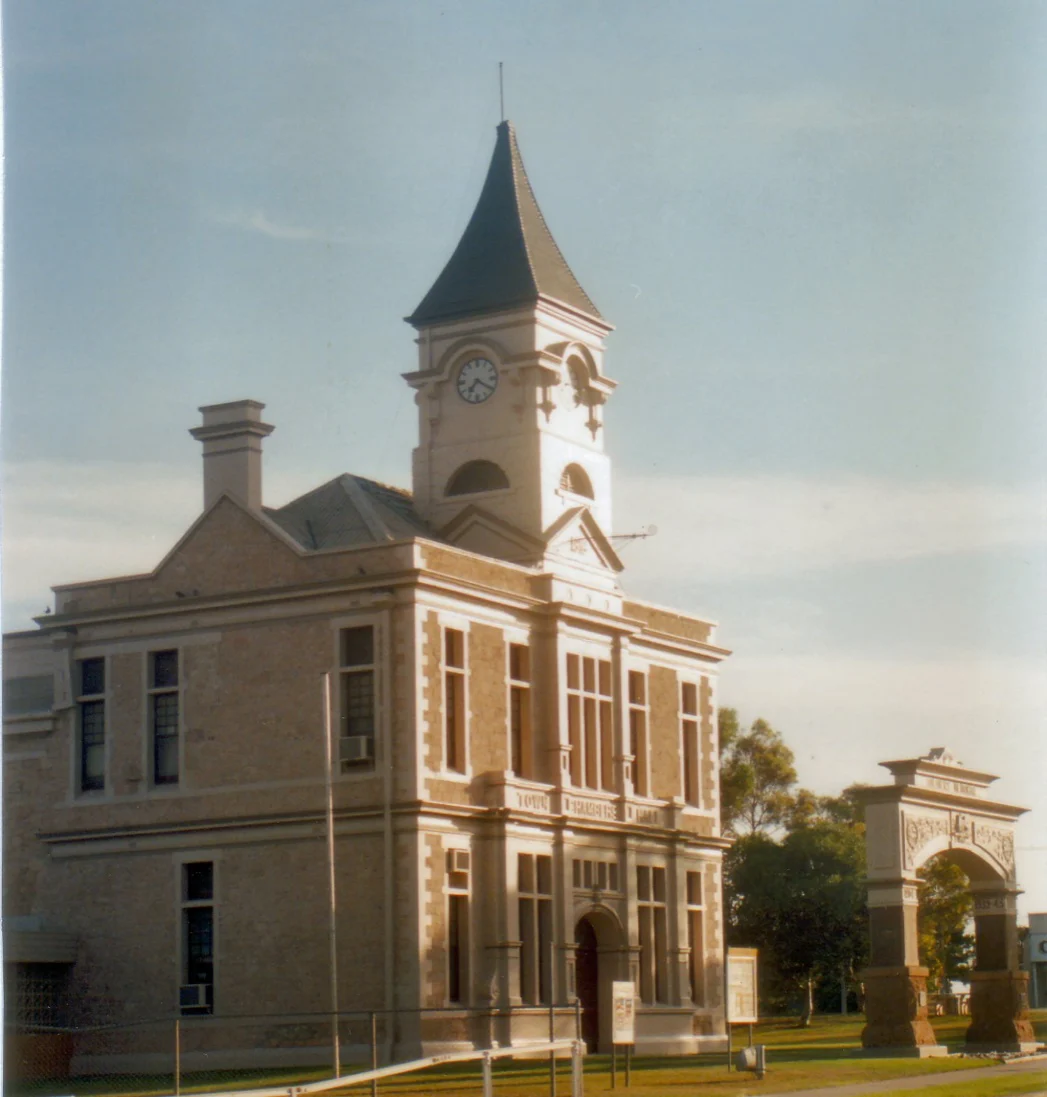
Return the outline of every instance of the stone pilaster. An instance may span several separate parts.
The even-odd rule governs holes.
[[[928,1019],[926,982],[929,969],[918,966],[901,965],[889,967],[869,968],[861,973],[865,988],[865,1009],[867,1022],[862,1034],[862,1046],[867,1049],[892,1048],[900,1052],[906,1049],[921,1053],[921,1049],[927,1049],[927,1054],[940,1047]],[[942,1047],[938,1053],[945,1053]]]
[[[863,972],[867,1022],[862,1034],[863,1047],[870,1049],[896,1049],[916,1054],[942,1054],[928,1019],[926,979],[929,971],[918,964],[917,925],[918,895],[916,885],[910,881],[903,880],[869,885],[870,967]]]
[[[971,1023],[966,1036],[968,1049],[1027,1050],[1036,1043],[1028,1012],[1028,975],[1019,970],[1016,900],[1017,890],[1013,888],[975,889],[976,966],[971,978]]]

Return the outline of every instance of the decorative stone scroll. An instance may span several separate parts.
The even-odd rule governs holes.
[[[975,842],[992,856],[1013,875],[1015,866],[1015,847],[1013,834],[1003,829],[978,821],[975,826]]]
[[[916,862],[917,854],[934,839],[948,834],[948,820],[944,817],[915,816],[904,812],[904,866],[910,869]]]

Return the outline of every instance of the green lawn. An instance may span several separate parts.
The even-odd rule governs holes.
[[[775,1094],[810,1088],[912,1077],[915,1087],[894,1092],[896,1096],[948,1094],[952,1097],[1006,1097],[1047,1088],[1047,1069],[1004,1077],[976,1077],[992,1060],[950,1058],[946,1059],[866,1058],[859,1047],[863,1017],[818,1016],[809,1028],[801,1029],[790,1019],[768,1021],[755,1027],[754,1042],[767,1045],[768,1073],[762,1081],[748,1073],[728,1072],[723,1055],[694,1058],[639,1058],[632,1062],[632,1097],[683,1097],[695,1093],[705,1097],[748,1097],[752,1094]],[[173,1092],[170,1074],[157,1076],[78,1078],[52,1083],[5,1087],[6,1097],[52,1097],[59,1094],[80,1097],[146,1097]],[[450,1064],[382,1081],[379,1091],[384,1097],[432,1094],[442,1097],[476,1097],[480,1091],[480,1063]],[[299,1084],[328,1076],[322,1068],[278,1071],[214,1071],[183,1078],[182,1093]],[[535,1060],[498,1060],[494,1067],[496,1097],[548,1097],[548,1063]],[[589,1055],[585,1062],[585,1093],[602,1095],[610,1090],[610,1057]],[[941,1043],[960,1049],[969,1018],[937,1018],[932,1021]],[[941,1087],[918,1082],[929,1075],[963,1071],[970,1075],[960,1086]],[[569,1094],[569,1064],[559,1062],[557,1097]],[[1047,1009],[1033,1014],[1037,1038],[1047,1043]],[[329,1091],[334,1095],[369,1097],[369,1085]],[[747,1029],[735,1029],[735,1047],[748,1043]],[[624,1077],[619,1063],[618,1089],[624,1089]]]
[[[970,1086],[965,1079],[961,1093],[955,1085],[935,1085],[916,1088],[908,1088],[893,1091],[890,1097],[1010,1097],[1021,1094],[1039,1094],[1047,1089],[1047,1070],[1002,1077],[984,1078],[972,1077]]]

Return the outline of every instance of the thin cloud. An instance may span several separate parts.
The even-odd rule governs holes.
[[[660,535],[631,546],[628,561],[631,572],[663,577],[700,574],[706,582],[807,573],[856,564],[883,562],[1047,544],[1047,518],[1042,497],[1037,491],[936,483],[908,485],[865,478],[806,479],[787,477],[622,477],[616,485],[616,531],[627,532],[655,523]]]
[[[196,466],[171,466],[152,463],[129,465],[114,461],[74,465],[51,461],[10,462],[4,467],[3,576],[3,626],[5,630],[30,628],[32,616],[40,614],[50,602],[52,585],[143,573],[153,569],[201,512],[202,486]],[[299,477],[274,472],[267,476],[266,499],[279,505],[316,484]],[[82,490],[85,483],[92,485],[89,492]]]
[[[220,211],[215,209],[209,213],[209,218],[212,222],[247,232],[260,234],[272,239],[293,242],[319,242],[344,244],[350,242],[347,234],[330,230],[278,222],[269,217],[261,208],[251,210],[241,209]]]

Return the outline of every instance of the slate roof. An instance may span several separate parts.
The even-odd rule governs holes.
[[[427,526],[415,513],[411,493],[351,474],[343,474],[279,508],[264,508],[265,514],[306,550],[334,549],[406,539],[415,536],[434,537]]]
[[[407,322],[417,327],[439,321],[537,301],[540,297],[554,299],[600,321],[602,317],[569,268],[549,230],[530,186],[511,123],[504,120],[497,128],[497,138],[488,173],[475,210],[450,260]]]

